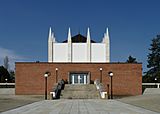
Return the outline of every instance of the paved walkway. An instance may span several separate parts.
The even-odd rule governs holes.
[[[30,104],[25,106],[1,113],[2,114],[160,114],[160,113],[158,113],[141,108],[131,105],[127,104],[114,100],[95,100],[91,99],[83,100],[67,100],[63,99],[65,100],[53,100],[41,101]]]

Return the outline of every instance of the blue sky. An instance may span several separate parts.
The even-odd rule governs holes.
[[[136,57],[138,61],[143,63],[143,71],[146,71],[148,48],[150,47],[151,39],[160,33],[160,6],[159,8],[160,0],[0,0],[0,64],[3,64],[3,59],[5,55],[9,56],[10,60],[11,67],[13,67],[13,61],[47,61],[47,48],[48,30],[51,25],[55,34],[56,40],[61,41],[65,40],[67,36],[68,27],[71,27],[72,35],[73,36],[79,32],[84,35],[86,35],[87,27],[90,27],[91,34],[91,38],[97,42],[101,41],[106,28],[109,27],[111,44],[111,62],[125,62],[129,55]]]

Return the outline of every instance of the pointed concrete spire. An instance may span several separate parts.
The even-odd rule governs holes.
[[[71,42],[71,31],[69,26],[68,35],[68,42]]]
[[[49,36],[51,36],[52,31],[50,26],[49,32]]]
[[[90,31],[88,26],[87,35],[87,61],[90,62],[91,62],[91,44]]]
[[[89,43],[91,39],[90,36],[90,31],[88,26],[87,35],[87,42]]]
[[[49,30],[48,43],[48,62],[53,62],[53,38],[52,40],[53,34],[52,33],[51,26]]]
[[[68,62],[72,62],[72,46],[71,33],[70,27],[69,26],[68,35]]]
[[[108,27],[106,30],[105,37],[106,51],[106,62],[110,62],[110,43],[109,32]]]
[[[50,26],[49,32],[48,41],[51,41],[52,33],[51,27]]]
[[[107,26],[106,33],[106,37],[109,38],[109,30]]]
[[[106,33],[104,33],[104,41],[105,43],[109,43],[109,39],[110,41],[109,36],[109,31],[107,27],[106,29]]]

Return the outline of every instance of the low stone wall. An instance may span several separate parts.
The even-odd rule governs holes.
[[[7,94],[14,95],[15,93],[15,88],[0,88],[0,95],[9,95]]]
[[[160,94],[160,88],[147,88],[145,89],[143,94]]]

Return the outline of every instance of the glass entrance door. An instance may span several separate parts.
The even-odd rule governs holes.
[[[86,84],[87,82],[87,74],[85,73],[74,73],[69,76],[71,76],[72,84]]]
[[[84,76],[85,75],[81,74],[77,77],[79,78],[79,82],[80,84],[84,84]]]

